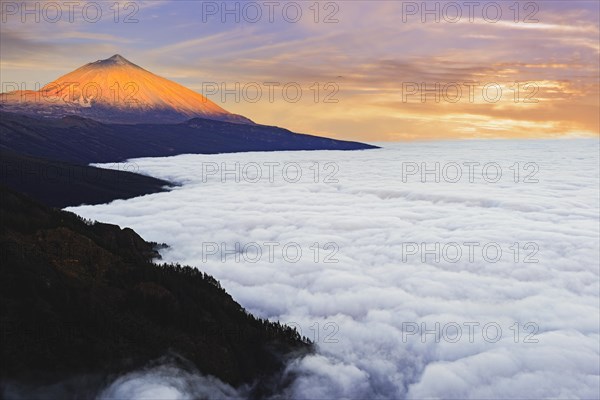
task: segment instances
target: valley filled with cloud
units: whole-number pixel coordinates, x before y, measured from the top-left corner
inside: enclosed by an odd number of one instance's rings
[[[325,151],[196,155],[131,160],[140,173],[182,184],[170,191],[101,205],[73,207],[67,209],[87,218],[131,227],[147,240],[170,245],[160,253],[165,261],[191,265],[216,277],[235,300],[253,314],[295,326],[318,346],[316,354],[290,362],[286,370],[293,379],[282,397],[305,398],[595,398],[599,397],[599,238],[598,144],[597,140],[485,141],[421,142],[386,145],[381,149],[356,152]],[[121,378],[104,393],[141,397],[152,384],[153,393],[199,394],[193,391],[214,389],[214,397],[233,396],[233,389],[209,378],[191,375],[187,384],[175,383],[188,375],[171,373],[154,370]]]

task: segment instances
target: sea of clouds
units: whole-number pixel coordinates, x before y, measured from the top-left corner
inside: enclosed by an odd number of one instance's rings
[[[293,152],[196,155],[131,160],[139,172],[183,184],[171,191],[103,205],[74,207],[69,210],[87,218],[131,227],[146,239],[171,245],[161,253],[165,261],[192,265],[216,277],[237,301],[254,314],[294,325],[319,346],[316,354],[289,363],[288,370],[298,376],[283,397],[312,399],[339,398],[600,398],[599,245],[599,148],[597,140],[559,140],[555,141],[475,141],[387,144],[382,149],[356,152]],[[216,397],[231,397],[237,392],[210,377],[185,378],[167,367],[124,376],[104,391],[103,398],[193,397],[204,390]]]

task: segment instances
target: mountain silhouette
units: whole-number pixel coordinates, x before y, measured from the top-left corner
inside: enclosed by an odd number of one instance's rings
[[[230,113],[200,94],[152,73],[117,54],[109,58],[89,63],[35,91],[14,91],[0,94],[0,183],[53,207],[86,204],[95,204],[162,191],[172,183],[121,171],[106,173],[87,165],[91,163],[120,162],[141,157],[162,157],[183,154],[210,154],[244,152],[328,150],[361,150],[377,148],[371,145],[291,132],[283,128],[256,124],[245,117]],[[45,178],[52,174],[53,179]]]
[[[286,360],[312,352],[313,345],[292,327],[255,317],[243,308],[223,289],[215,278],[189,266],[156,264],[158,244],[147,242],[131,229],[85,220],[72,213],[49,208],[0,185],[0,305],[1,336],[0,347],[0,398],[35,398],[56,399],[97,398],[91,391],[98,390],[117,374],[136,370],[166,355],[175,354],[190,362],[201,373],[214,376],[231,385],[253,384],[256,396],[272,387],[284,370]],[[7,383],[12,383],[12,395],[7,395]],[[56,385],[74,377],[68,384]]]

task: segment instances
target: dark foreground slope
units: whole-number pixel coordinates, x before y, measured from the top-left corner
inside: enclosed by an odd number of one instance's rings
[[[249,314],[224,291],[215,279],[192,268],[168,265],[156,266],[149,261],[157,255],[154,245],[146,242],[130,229],[99,223],[92,224],[71,213],[50,209],[10,190],[0,187],[0,240],[1,258],[0,269],[1,375],[3,388],[15,381],[27,383],[31,387],[63,380],[75,374],[100,377],[96,382],[100,388],[112,374],[128,371],[169,353],[176,353],[191,361],[202,373],[213,375],[233,385],[258,381],[257,391],[264,387],[261,383],[281,370],[286,355],[299,354],[310,350],[310,344],[290,328],[258,319]],[[72,398],[87,398],[94,389],[88,385],[89,393],[82,395],[81,388],[73,388]]]
[[[210,154],[257,151],[308,150],[351,150],[370,149],[376,147],[365,144],[294,133],[282,128],[260,125],[238,124],[206,119],[195,119],[179,124],[141,124],[137,125],[105,124],[92,120],[74,116],[57,119],[40,119],[12,113],[0,112],[0,149],[43,158],[84,164],[93,163],[118,162],[133,158],[170,156],[180,154]]]
[[[60,208],[85,204],[104,204],[116,199],[125,199],[163,191],[169,186],[169,182],[127,171],[100,168],[27,156],[0,150],[0,184],[25,194],[49,206]],[[123,169],[133,169],[134,165],[122,164]]]

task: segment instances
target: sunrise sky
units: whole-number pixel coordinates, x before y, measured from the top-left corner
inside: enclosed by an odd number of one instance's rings
[[[338,138],[372,141],[466,138],[596,137],[599,133],[599,77],[600,41],[598,1],[524,1],[472,2],[428,2],[428,10],[438,9],[437,15],[424,13],[421,2],[382,1],[294,2],[237,2],[228,2],[231,13],[223,15],[223,2],[179,1],[121,2],[116,16],[114,2],[76,2],[71,23],[68,2],[52,2],[62,8],[62,18],[53,24],[57,9],[39,4],[39,23],[36,19],[36,2],[26,2],[31,14],[24,14],[23,2],[2,1],[0,64],[2,84],[24,81],[27,89],[35,89],[86,63],[118,54],[147,69],[199,92],[231,112],[244,115],[259,123],[282,126],[294,131],[326,135]],[[238,82],[237,94],[223,95],[222,86],[234,91]],[[303,88],[298,102],[289,101],[296,96],[296,87]],[[93,3],[84,19],[81,14],[86,3]],[[96,23],[97,5],[101,5],[102,17]],[[423,100],[420,86],[424,84],[429,91]],[[287,100],[281,88],[288,84]],[[256,101],[258,87],[263,95]],[[317,86],[320,98],[314,100]]]

